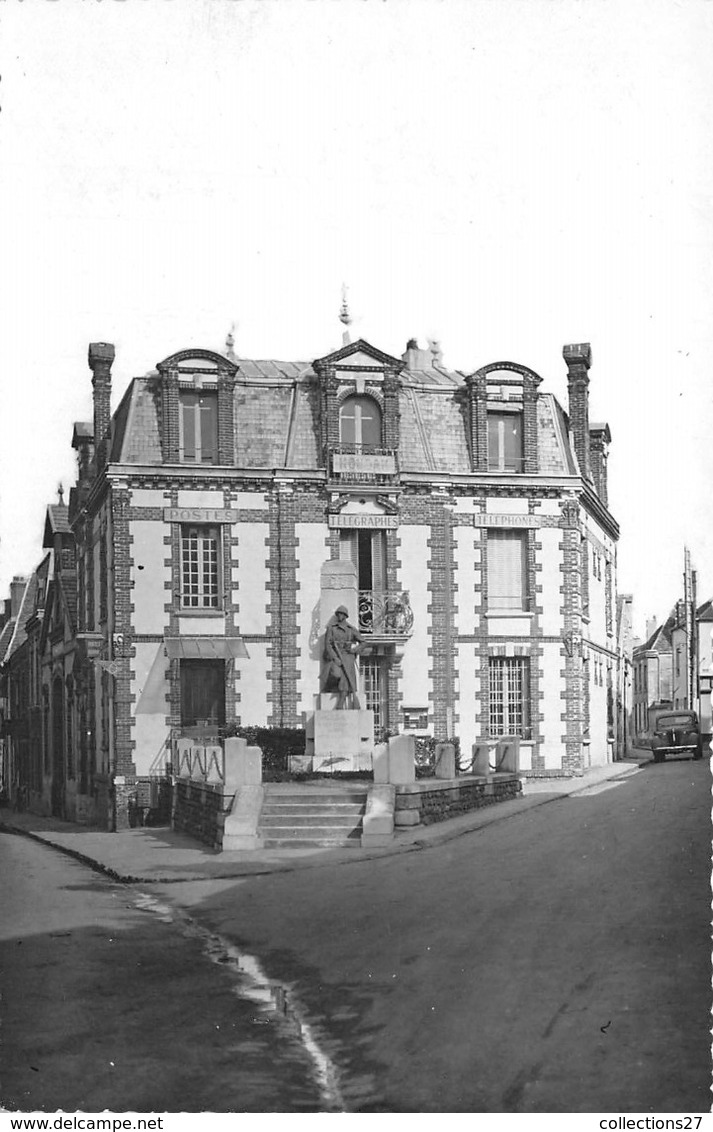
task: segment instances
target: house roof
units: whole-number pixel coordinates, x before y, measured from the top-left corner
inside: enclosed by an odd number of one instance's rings
[[[669,616],[665,622],[657,627],[645,643],[639,646],[635,651],[637,653],[644,651],[654,651],[660,653],[667,653],[672,651],[672,632],[676,624],[676,615],[674,610]]]
[[[37,587],[37,575],[36,570],[27,581],[18,614],[14,626],[14,630],[3,661],[8,661],[27,640],[26,623],[35,611],[35,599]]]
[[[53,545],[54,535],[59,534],[71,533],[71,528],[69,522],[69,508],[63,503],[61,504],[49,505],[47,509],[43,542],[43,547],[47,548]]]
[[[710,599],[698,607],[696,618],[699,622],[709,622],[713,621],[713,599]]]
[[[323,468],[319,422],[321,394],[318,371],[324,366],[362,370],[367,384],[374,369],[382,365],[399,372],[400,449],[397,457],[402,472],[463,473],[471,470],[465,374],[444,368],[438,354],[423,349],[410,352],[418,367],[409,369],[406,361],[386,354],[360,339],[314,362],[236,358],[234,363],[209,351],[182,351],[159,365],[159,370],[176,367],[188,382],[191,378],[191,356],[195,356],[195,371],[205,375],[223,365],[234,370],[235,466],[248,469],[283,468],[296,471]],[[161,414],[161,375],[156,371],[132,381],[112,419],[111,461],[130,464],[159,465],[162,461],[160,426]],[[539,471],[547,475],[578,475],[578,467],[571,442],[566,414],[552,394],[538,392],[537,404]],[[510,363],[497,363],[478,372],[507,368],[517,372],[526,368]]]

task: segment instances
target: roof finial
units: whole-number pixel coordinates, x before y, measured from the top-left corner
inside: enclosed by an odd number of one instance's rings
[[[61,481],[58,486],[58,504],[63,507],[64,503],[63,497],[64,495],[64,489]]]
[[[236,357],[234,351],[234,332],[236,328],[236,323],[233,322],[226,338],[225,346],[226,348],[226,357],[231,361],[235,361]]]
[[[341,289],[342,299],[339,316],[340,322],[344,325],[345,329],[342,336],[343,346],[350,343],[349,327],[352,322],[352,318],[350,314],[347,299],[347,286],[344,282]]]

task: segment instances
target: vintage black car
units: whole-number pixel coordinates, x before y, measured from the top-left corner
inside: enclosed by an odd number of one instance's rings
[[[667,755],[689,754],[695,759],[702,758],[702,740],[697,716],[695,712],[683,710],[672,710],[657,715],[651,734],[651,745],[654,762],[663,762]]]

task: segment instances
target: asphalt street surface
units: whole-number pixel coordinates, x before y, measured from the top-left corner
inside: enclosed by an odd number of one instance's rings
[[[164,893],[217,932],[260,957],[271,977],[283,981],[306,1007],[320,1041],[341,1072],[342,1099],[349,1111],[446,1112],[708,1112],[711,1104],[710,771],[708,762],[681,761],[646,767],[629,778],[568,797],[420,853],[330,869],[257,879],[165,886]]]
[[[708,1112],[710,1108],[710,773],[708,761],[666,763],[522,813],[444,844],[397,856],[274,875],[137,887],[118,885],[59,853],[16,835],[0,835],[3,916],[0,931],[1,1054],[0,1099],[8,1110],[147,1112]]]
[[[238,994],[229,954],[208,936],[158,911],[153,900],[130,886],[118,885],[58,852],[21,836],[0,834],[0,890],[3,912],[0,924],[0,1108],[12,1111],[123,1112],[259,1112],[322,1111],[324,1102],[309,1055],[282,1011],[266,1009],[258,995]]]

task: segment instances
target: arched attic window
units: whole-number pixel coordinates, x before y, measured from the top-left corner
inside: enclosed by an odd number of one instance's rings
[[[339,413],[340,431],[340,442],[345,445],[353,445],[359,448],[373,448],[380,447],[382,443],[382,416],[380,406],[373,398],[359,395],[353,395],[346,398],[340,407]]]

